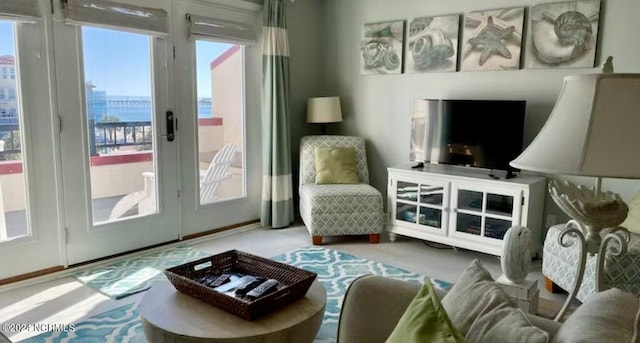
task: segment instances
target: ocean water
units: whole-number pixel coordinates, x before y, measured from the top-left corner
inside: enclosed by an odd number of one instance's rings
[[[152,113],[151,106],[146,107],[120,108],[108,108],[107,111],[108,115],[118,117],[120,122],[151,121]],[[198,106],[198,118],[212,118],[212,111],[211,106]],[[96,122],[100,122],[100,118],[96,118]]]

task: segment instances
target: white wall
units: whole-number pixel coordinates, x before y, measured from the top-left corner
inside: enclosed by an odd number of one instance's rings
[[[325,0],[325,29],[326,48],[323,52],[326,60],[325,80],[329,91],[342,96],[344,122],[340,125],[342,133],[363,136],[367,141],[368,154],[373,185],[380,190],[386,192],[387,166],[408,163],[411,105],[414,98],[523,99],[527,101],[527,112],[525,124],[525,145],[529,143],[544,123],[553,106],[565,76],[573,74],[595,72],[600,69],[562,69],[443,73],[366,76],[360,75],[359,48],[362,26],[366,22],[407,19],[413,16],[426,16],[463,13],[471,11],[504,7],[529,6],[539,3],[558,1],[512,0]],[[614,56],[615,72],[640,72],[640,45],[635,37],[640,31],[640,21],[636,18],[640,11],[640,0],[602,0],[599,43],[596,60],[599,65],[610,55]],[[629,198],[635,191],[640,190],[640,183],[633,181],[604,182],[604,186],[622,192],[624,197]],[[546,211],[556,214],[562,213],[548,198]],[[588,184],[592,180],[578,179]]]

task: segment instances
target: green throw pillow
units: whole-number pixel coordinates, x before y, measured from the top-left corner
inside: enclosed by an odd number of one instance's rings
[[[356,149],[351,147],[337,148],[316,147],[315,151],[316,173],[316,184],[351,184],[358,183],[358,179],[356,163]]]
[[[448,316],[440,302],[430,283],[427,281],[409,305],[388,339],[385,343],[420,343],[424,342],[437,343],[464,343],[464,338],[452,324]]]

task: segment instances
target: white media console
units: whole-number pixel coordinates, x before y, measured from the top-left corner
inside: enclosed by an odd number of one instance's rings
[[[500,257],[502,248],[502,240],[507,230],[514,225],[527,226],[532,232],[532,253],[539,256],[542,237],[542,222],[546,183],[546,179],[540,176],[520,175],[511,179],[495,179],[489,176],[489,171],[446,165],[428,164],[420,169],[413,169],[409,166],[388,168],[388,213],[387,228],[391,241],[395,241],[397,234],[495,255]]]

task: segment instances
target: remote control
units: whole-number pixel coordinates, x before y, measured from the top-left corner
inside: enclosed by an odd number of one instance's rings
[[[264,282],[267,279],[259,277],[238,287],[235,291],[235,294],[238,295],[243,296]]]
[[[228,274],[223,274],[206,284],[209,286],[214,288],[217,287],[218,287],[230,281],[230,277],[232,277]]]
[[[277,289],[278,281],[273,279],[269,279],[261,284],[246,294],[251,299],[255,299],[267,294]]]

